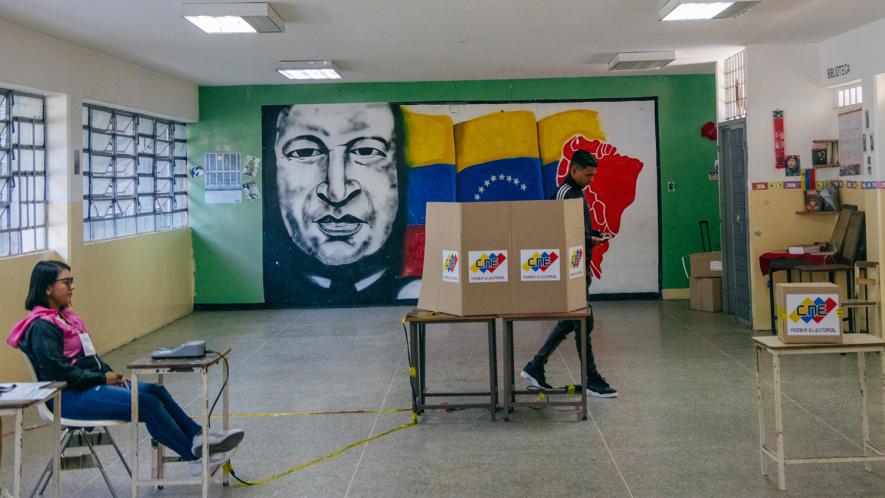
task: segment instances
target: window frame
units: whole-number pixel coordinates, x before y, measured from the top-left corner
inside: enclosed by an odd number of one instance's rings
[[[82,108],[83,150],[84,154],[83,183],[83,242],[96,242],[189,227],[189,214],[187,192],[187,123],[138,112],[88,103],[84,103]],[[107,116],[107,126],[98,126],[95,116],[99,113]],[[107,138],[103,151],[95,142],[96,136]],[[93,190],[96,184],[106,182],[105,192],[97,193]],[[108,203],[102,215],[98,203]],[[160,144],[164,144],[169,153],[160,153]],[[144,206],[147,201],[151,203],[152,210]],[[106,168],[102,173],[96,170],[101,167]]]
[[[47,142],[46,97],[40,94],[0,88],[3,109],[0,113],[0,162],[0,258],[11,257],[42,252],[48,250],[48,219]],[[35,99],[39,101],[41,118],[15,115],[15,98]],[[20,131],[22,123],[27,123],[31,128],[31,144],[22,144]],[[31,169],[22,171],[22,158],[26,150],[31,152]],[[42,137],[38,145],[36,130],[38,126],[42,127]],[[32,242],[26,245],[27,236],[33,236]],[[13,225],[13,211],[19,217]],[[42,193],[38,187],[42,177]],[[22,199],[22,188],[27,198]],[[42,160],[38,162],[38,155],[42,155]]]
[[[745,118],[747,113],[746,76],[746,51],[743,50],[725,59],[723,67],[723,80],[724,84],[723,93],[723,103],[725,107],[725,120],[731,120]]]

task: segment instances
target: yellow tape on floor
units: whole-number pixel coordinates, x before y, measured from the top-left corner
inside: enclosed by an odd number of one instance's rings
[[[379,434],[353,443],[341,449],[324,456],[303,464],[293,467],[285,471],[261,480],[249,481],[248,484],[242,482],[235,484],[235,487],[245,487],[269,483],[293,473],[332,459],[351,449],[379,439],[386,436],[413,426],[417,424],[417,416],[413,413],[409,422]],[[232,466],[227,464],[228,471],[234,472]]]
[[[283,412],[251,413],[246,413],[230,414],[228,418],[272,417],[292,417],[305,416],[328,415],[368,414],[389,413],[399,413],[410,412],[411,408],[402,408],[400,409],[361,410],[346,410],[330,411],[308,412]],[[222,415],[213,415],[212,419],[222,418]]]

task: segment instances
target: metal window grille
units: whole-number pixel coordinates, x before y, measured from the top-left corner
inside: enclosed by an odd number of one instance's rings
[[[47,210],[45,98],[38,95],[0,89],[0,257],[39,251],[47,249]]]
[[[126,111],[92,105],[83,105],[83,147],[85,158],[83,177],[84,207],[84,241],[95,241],[188,226],[187,172],[186,157],[187,151],[186,124]]]
[[[725,116],[726,120],[741,118],[746,116],[746,97],[745,51],[741,51],[725,60],[724,67],[724,98],[726,111]]]
[[[838,108],[857,106],[862,105],[862,86],[861,85],[843,88],[837,90],[837,104]]]

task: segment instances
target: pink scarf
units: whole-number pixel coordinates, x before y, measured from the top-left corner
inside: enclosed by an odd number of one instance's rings
[[[34,320],[41,319],[51,322],[63,331],[64,357],[73,358],[82,351],[82,344],[78,334],[87,332],[84,321],[70,307],[59,311],[39,306],[35,306],[26,317],[15,325],[8,335],[7,343],[14,348],[18,349],[22,337]]]

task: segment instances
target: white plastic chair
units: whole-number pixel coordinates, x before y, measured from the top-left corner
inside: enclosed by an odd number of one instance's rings
[[[129,424],[127,420],[93,420],[73,419],[61,417],[60,424],[62,428],[61,441],[61,470],[68,470],[98,467],[105,481],[112,496],[116,498],[116,494],[108,476],[96,453],[94,446],[109,445],[113,446],[127,472],[131,476],[131,471],[121,451],[110,434],[108,427]],[[52,474],[52,460],[50,459],[30,495],[31,498],[38,494],[42,495],[50,481]],[[45,403],[39,403],[37,407],[40,418],[51,423],[54,419],[54,414]],[[91,454],[82,454],[65,457],[65,449],[86,446]],[[38,378],[29,357],[25,353],[21,352],[34,382],[38,382]]]

